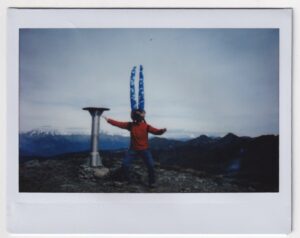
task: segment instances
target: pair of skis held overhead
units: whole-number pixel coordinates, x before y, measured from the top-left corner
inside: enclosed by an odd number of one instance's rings
[[[135,83],[136,67],[135,65],[131,71],[130,82],[130,94],[131,114],[132,122],[121,122],[110,118],[104,117],[106,121],[112,125],[120,128],[129,130],[131,133],[131,149],[140,150],[144,149],[148,149],[148,132],[156,135],[160,135],[166,132],[166,128],[161,129],[157,129],[146,123],[145,116],[145,111],[144,107],[145,103],[144,96],[144,82],[143,67],[144,66],[140,65],[139,78],[139,87],[138,102],[137,104],[135,93]],[[141,130],[136,131],[136,128],[140,128]]]

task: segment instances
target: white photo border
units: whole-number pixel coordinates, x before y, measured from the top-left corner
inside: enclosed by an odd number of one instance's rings
[[[8,51],[7,129],[8,133],[7,138],[7,195],[6,199],[7,211],[7,227],[10,233],[51,234],[181,234],[276,234],[288,234],[291,230],[291,91],[292,9],[287,9],[8,9]],[[19,128],[19,51],[19,28],[279,28],[280,36],[280,69],[279,73],[280,93],[280,131],[279,135],[280,143],[280,180],[278,193],[232,193],[150,194],[68,193],[19,193],[18,176],[19,146],[18,142]]]

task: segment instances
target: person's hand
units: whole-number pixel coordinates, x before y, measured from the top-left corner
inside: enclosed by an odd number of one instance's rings
[[[105,116],[102,117],[107,121],[108,121],[108,118]]]

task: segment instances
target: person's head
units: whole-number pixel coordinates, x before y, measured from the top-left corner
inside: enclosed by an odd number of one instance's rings
[[[145,114],[146,112],[144,110],[140,109],[136,109],[131,111],[131,116],[132,120],[136,122],[140,122],[145,120]]]

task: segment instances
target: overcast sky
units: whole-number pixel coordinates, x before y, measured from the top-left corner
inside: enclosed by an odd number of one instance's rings
[[[201,134],[216,135],[223,135],[230,132],[240,135],[256,136],[263,134],[279,134],[279,31],[275,29],[21,29],[20,34],[20,131],[27,131],[37,128],[54,128],[61,131],[90,133],[91,120],[90,115],[81,108],[88,106],[103,106],[112,109],[105,115],[123,121],[130,121],[129,80],[132,66],[142,64],[144,68],[145,86],[145,100],[146,118],[149,124],[159,128],[165,127],[169,130],[165,137],[184,136],[197,136]],[[111,133],[128,133],[108,125],[102,118],[101,129]]]

